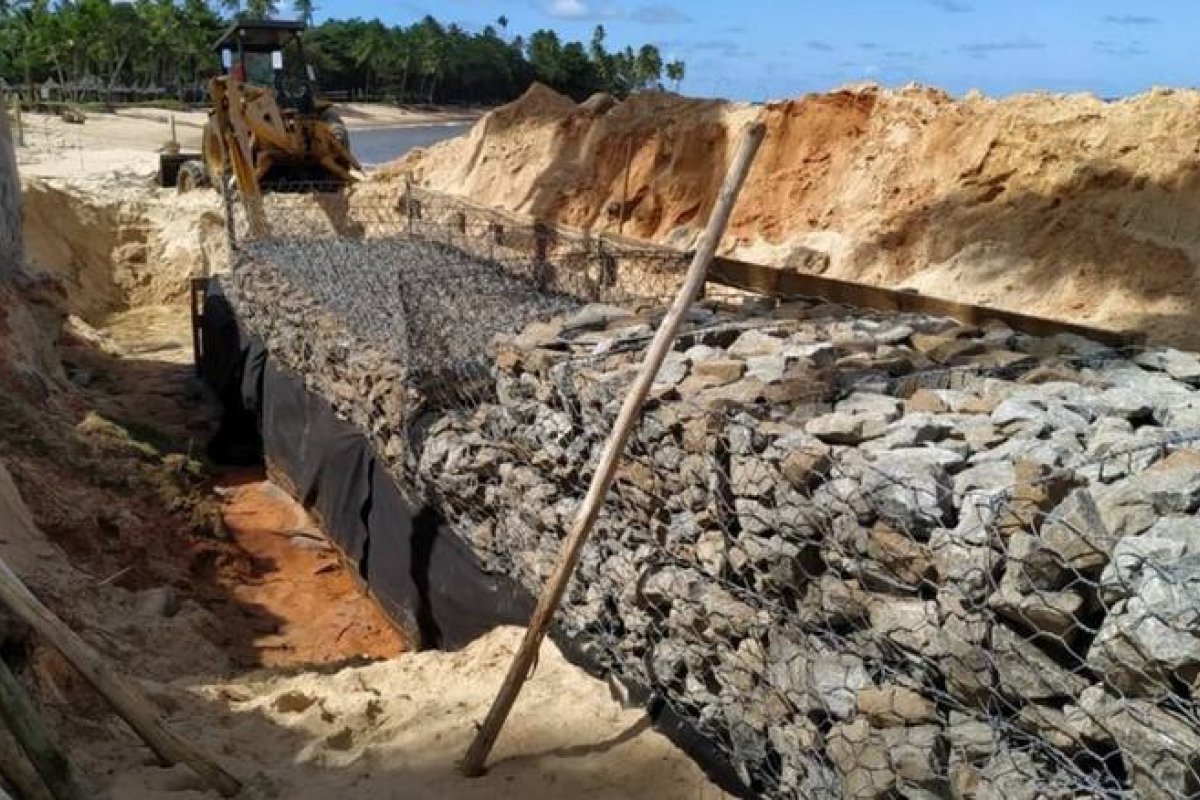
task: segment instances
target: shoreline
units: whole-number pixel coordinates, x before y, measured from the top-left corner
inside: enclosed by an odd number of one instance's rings
[[[469,126],[478,121],[478,117],[471,118],[453,119],[434,121],[393,122],[381,123],[370,123],[355,125],[347,122],[347,128],[352,131],[376,131],[403,130],[415,128],[447,127],[454,126]]]
[[[113,178],[113,173],[129,173],[151,177],[158,168],[158,155],[170,142],[173,118],[176,138],[181,150],[198,153],[207,113],[203,111],[172,111],[167,109],[141,107],[87,115],[83,124],[70,124],[55,115],[30,113],[24,115],[25,144],[16,148],[17,160],[25,177],[76,181],[102,178],[121,183]],[[481,109],[423,110],[368,104],[340,104],[335,106],[351,134],[374,140],[387,137],[390,131],[400,135],[426,128],[458,133],[470,127],[485,112]],[[391,160],[390,156],[380,160],[368,159],[376,167]]]

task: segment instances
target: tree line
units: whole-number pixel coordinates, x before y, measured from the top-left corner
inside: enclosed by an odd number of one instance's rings
[[[609,50],[604,26],[597,26],[589,43],[562,40],[553,30],[539,30],[526,37],[508,34],[508,19],[503,16],[476,33],[428,16],[410,25],[387,25],[376,19],[330,19],[308,30],[303,46],[323,90],[351,97],[401,102],[494,104],[513,100],[537,80],[580,101],[600,90],[620,96],[672,82],[676,90],[686,74],[683,61],[665,62],[654,44]],[[70,94],[95,96],[120,87],[137,87],[166,96],[195,99],[205,79],[219,70],[219,60],[211,45],[235,18],[261,19],[274,17],[279,12],[274,0],[221,0],[219,8],[203,0],[0,0],[0,79],[10,87],[21,86],[31,95],[37,85],[54,84],[71,100]],[[311,0],[297,0],[292,7],[310,23],[314,8]]]

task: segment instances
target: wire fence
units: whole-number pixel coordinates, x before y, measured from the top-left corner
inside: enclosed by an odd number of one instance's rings
[[[734,769],[749,795],[811,798],[1200,798],[1200,357],[1167,349],[1114,349],[1073,335],[1033,338],[997,324],[976,327],[917,314],[883,314],[804,298],[710,297],[697,305],[661,372],[559,615],[557,626],[620,683],[667,705],[700,732]],[[587,485],[614,417],[685,266],[683,254],[520,224],[447,201],[399,191],[349,195],[332,208],[311,197],[268,197],[269,237],[242,235],[230,292],[240,315],[272,351],[361,428],[407,488],[434,506],[486,567],[538,593]]]

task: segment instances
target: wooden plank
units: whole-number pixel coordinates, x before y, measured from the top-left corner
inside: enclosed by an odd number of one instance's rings
[[[833,303],[888,312],[908,312],[950,317],[967,324],[980,324],[989,320],[1000,321],[1021,332],[1038,336],[1051,336],[1061,333],[1073,333],[1113,346],[1135,345],[1145,341],[1145,334],[1134,331],[1118,331],[911,292],[725,258],[714,257],[707,279],[710,283],[772,297],[815,297]],[[466,198],[425,189],[415,189],[421,193],[493,218],[506,220],[516,229],[539,224],[551,229],[556,237],[574,241],[598,241],[613,247],[618,257],[622,248],[641,250],[659,250],[668,255],[682,255],[681,251],[659,244],[606,232],[590,232],[564,225],[541,222],[479,204]],[[516,241],[508,243],[514,247],[521,246]]]
[[[1061,333],[1073,333],[1113,346],[1126,346],[1144,341],[1144,334],[1105,329],[991,307],[970,304],[913,292],[906,292],[857,282],[798,272],[725,258],[713,259],[708,278],[711,283],[776,298],[816,297],[832,303],[889,312],[909,312],[954,318],[966,324],[978,325],[990,320],[1002,322],[1017,331],[1038,336],[1050,336]]]

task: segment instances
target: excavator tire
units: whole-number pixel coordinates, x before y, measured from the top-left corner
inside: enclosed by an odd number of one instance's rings
[[[321,114],[321,121],[328,126],[334,138],[338,140],[340,144],[349,149],[350,145],[348,130],[342,118],[330,108]]]
[[[208,185],[208,177],[202,162],[198,160],[190,160],[180,165],[175,184],[176,191],[181,194]]]

